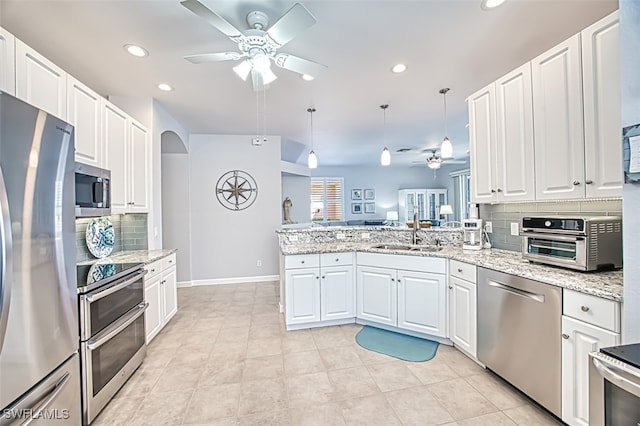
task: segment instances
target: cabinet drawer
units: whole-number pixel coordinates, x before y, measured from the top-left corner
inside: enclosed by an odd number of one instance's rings
[[[476,276],[476,266],[466,263],[458,261],[451,259],[449,262],[449,271],[450,275],[473,283],[477,283]]]
[[[434,257],[410,255],[399,255],[372,253],[358,253],[357,260],[358,266],[370,266],[384,268],[401,269],[411,271],[437,273],[444,274],[446,271],[446,259],[438,257]]]
[[[172,254],[167,256],[162,259],[161,258],[162,264],[162,270],[164,270],[171,267],[176,265],[176,255],[177,254],[173,253]]]
[[[320,261],[319,263],[320,257],[318,254],[310,254],[308,255],[291,255],[285,257],[285,269],[307,268],[312,267],[319,267]]]
[[[620,306],[618,302],[566,289],[564,289],[563,306],[563,314],[596,326],[619,333],[620,331]]]
[[[340,253],[325,253],[320,255],[320,264],[322,267],[333,266],[344,266],[353,265],[353,252],[342,252]]]
[[[156,261],[145,266],[144,268],[147,272],[145,279],[147,281],[154,276],[159,274],[162,272],[163,268],[163,259],[161,259]]]

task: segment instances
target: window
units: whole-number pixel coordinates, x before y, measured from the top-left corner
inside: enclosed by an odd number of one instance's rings
[[[468,169],[450,173],[450,175],[454,182],[454,202],[452,207],[455,215],[454,220],[462,222],[463,219],[469,218],[470,200],[470,172]]]
[[[331,221],[343,221],[343,189],[344,183],[343,178],[311,178],[311,220],[324,222]]]

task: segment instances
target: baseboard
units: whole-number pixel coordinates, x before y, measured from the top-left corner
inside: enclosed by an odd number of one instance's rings
[[[180,288],[191,287],[193,286],[192,281],[180,281],[178,282],[177,283],[177,287]]]
[[[272,282],[281,280],[279,275],[269,275],[265,276],[256,276],[246,277],[226,278],[217,279],[195,280],[189,281],[189,285],[184,285],[189,287],[202,286],[216,285],[235,284],[246,284],[262,282]],[[181,287],[180,283],[177,285]]]

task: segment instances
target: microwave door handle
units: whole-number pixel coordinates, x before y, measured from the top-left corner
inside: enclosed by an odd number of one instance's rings
[[[7,327],[11,294],[11,287],[13,280],[12,242],[11,225],[7,192],[2,171],[0,167],[0,352],[1,354]]]
[[[568,236],[557,234],[549,234],[533,233],[529,232],[526,236],[528,238],[532,238],[552,240],[558,241],[569,242],[583,241],[585,238],[582,236]]]
[[[106,343],[123,330],[139,318],[145,311],[149,305],[149,302],[137,305],[137,309],[133,313],[126,317],[122,317],[106,329],[95,336],[97,338],[87,341],[87,348],[91,351],[97,349]]]
[[[104,185],[101,178],[97,181],[92,183],[92,196],[93,200],[91,200],[95,203],[103,203],[104,199]]]
[[[604,378],[615,385],[636,396],[636,397],[640,397],[640,376],[639,376],[628,371],[624,371],[608,363],[603,362],[597,358],[593,358],[592,362],[599,374]],[[633,379],[627,377],[629,374]]]
[[[66,372],[64,376],[59,380],[55,384],[53,388],[49,394],[40,405],[35,408],[31,409],[29,419],[21,424],[20,426],[27,426],[33,422],[36,419],[40,418],[42,413],[58,396],[62,392],[70,377],[70,373]]]
[[[86,300],[90,303],[92,303],[105,297],[119,290],[138,280],[138,279],[146,274],[146,270],[141,270],[130,278],[124,280],[104,290],[99,290],[92,293],[86,296]]]

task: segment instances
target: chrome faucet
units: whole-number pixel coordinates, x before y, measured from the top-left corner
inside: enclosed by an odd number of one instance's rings
[[[420,240],[421,239],[417,236],[417,232],[420,227],[420,225],[418,219],[418,213],[416,212],[414,213],[413,222],[412,243],[412,244],[417,245]]]

